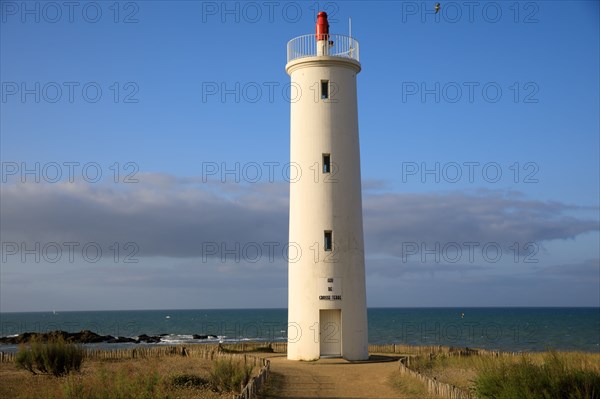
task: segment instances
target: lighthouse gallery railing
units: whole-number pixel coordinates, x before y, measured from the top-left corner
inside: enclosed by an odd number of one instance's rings
[[[323,55],[330,56],[348,58],[359,61],[359,43],[353,38],[349,36],[338,34],[327,34],[329,43]],[[315,34],[309,34],[294,38],[288,42],[287,49],[287,62],[300,58],[317,56],[317,38]]]

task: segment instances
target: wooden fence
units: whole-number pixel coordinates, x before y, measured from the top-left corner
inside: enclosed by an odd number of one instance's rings
[[[439,345],[421,346],[416,346],[397,344],[388,344],[384,345],[369,345],[369,353],[383,353],[406,354],[412,354],[417,355],[434,353],[438,354],[444,353],[448,353],[455,350],[454,348]]]
[[[522,355],[522,352],[507,352],[468,348],[462,347],[451,347],[438,345],[434,346],[415,346],[396,344],[389,344],[387,345],[369,345],[369,353],[390,353],[408,355],[431,355],[444,354],[452,356],[466,356],[479,355],[500,357]]]
[[[92,360],[113,360],[143,358],[150,358],[176,355],[200,357],[206,359],[214,359],[217,354],[222,357],[226,354],[237,354],[237,352],[245,352],[258,351],[255,353],[260,354],[260,349],[265,348],[270,348],[273,352],[282,353],[286,353],[287,345],[285,342],[281,343],[271,343],[250,342],[246,343],[224,344],[200,344],[165,346],[150,346],[148,347],[138,346],[134,348],[98,349],[85,349],[85,358]],[[10,363],[15,361],[16,357],[16,353],[0,352],[0,363]],[[253,358],[256,356],[247,355],[247,358]]]
[[[270,359],[262,359],[262,365],[258,375],[252,378],[248,383],[241,391],[240,395],[234,395],[232,399],[250,399],[254,398],[262,386],[267,380],[269,376],[270,372]]]
[[[477,396],[469,392],[452,385],[438,381],[434,378],[429,377],[416,371],[409,369],[405,364],[407,361],[408,357],[400,359],[399,363],[399,373],[403,376],[407,375],[411,377],[415,378],[425,384],[427,391],[431,394],[437,395],[447,399],[477,399]]]
[[[15,353],[10,353],[0,352],[0,363],[10,363],[15,361],[16,355]]]
[[[276,353],[287,353],[287,342],[245,342],[241,343],[213,344],[196,344],[172,346],[155,346],[147,347],[141,346],[125,349],[86,349],[86,358],[98,360],[109,359],[121,359],[146,358],[180,354],[201,357],[208,359],[214,359],[214,352],[250,352],[255,351],[259,354],[261,350],[272,351]],[[499,357],[521,355],[521,352],[503,352],[480,349],[460,348],[441,346],[415,346],[395,344],[387,345],[369,345],[369,353],[390,353],[406,355],[416,355],[445,354],[459,356],[482,355]],[[15,361],[16,354],[0,352],[0,363],[7,363]]]

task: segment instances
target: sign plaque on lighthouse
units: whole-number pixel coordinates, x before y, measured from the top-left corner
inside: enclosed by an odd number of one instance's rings
[[[286,72],[291,76],[291,88],[296,92],[291,102],[290,141],[290,162],[299,172],[297,178],[290,181],[289,239],[291,251],[297,251],[297,256],[290,256],[289,264],[288,333],[288,360],[312,360],[324,357],[342,357],[352,361],[368,359],[368,345],[360,161],[357,106],[357,88],[356,77],[360,70],[358,42],[348,35],[330,34],[326,12],[318,12],[315,34],[296,37],[288,43]]]

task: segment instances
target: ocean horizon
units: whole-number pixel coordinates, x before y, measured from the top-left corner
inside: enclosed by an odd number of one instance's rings
[[[453,307],[398,308],[376,307],[368,309],[369,344],[438,345],[508,351],[542,351],[547,350],[600,352],[600,307]],[[98,334],[134,338],[143,334],[162,337],[160,344],[95,344],[90,346],[106,348],[140,345],[167,345],[189,343],[237,342],[250,341],[283,342],[287,340],[287,308],[269,308],[265,309],[184,309],[14,312],[0,312],[0,337],[14,336],[27,332],[46,332],[56,330],[71,332],[90,330]],[[0,345],[0,351],[11,352],[18,348],[14,345]],[[194,339],[194,334],[215,336],[204,339]],[[319,328],[298,332],[304,334],[314,334]]]

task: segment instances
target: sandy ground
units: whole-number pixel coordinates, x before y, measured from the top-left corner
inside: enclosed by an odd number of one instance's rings
[[[271,357],[271,371],[280,382],[277,396],[281,398],[293,398],[297,399],[312,398],[375,398],[379,399],[390,398],[402,398],[401,393],[388,382],[390,377],[398,367],[397,357],[372,355],[370,361],[360,362],[350,362],[343,359],[322,359],[312,362],[288,361],[284,355]]]

